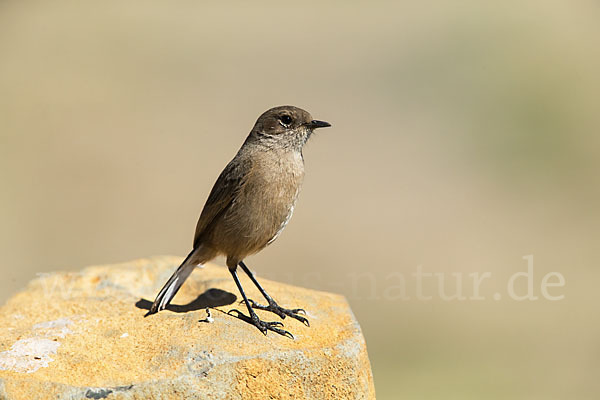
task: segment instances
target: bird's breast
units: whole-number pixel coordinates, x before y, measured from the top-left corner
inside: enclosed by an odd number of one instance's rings
[[[253,210],[252,214],[263,222],[258,225],[266,231],[276,231],[290,218],[303,181],[304,173],[303,161],[292,153],[283,155],[269,160],[260,160],[249,175],[244,187],[244,196],[247,202]]]
[[[281,233],[291,218],[302,183],[304,175],[304,168],[301,155],[287,154],[273,155],[253,160],[252,165],[239,192],[228,211],[226,218],[226,224],[229,232],[235,232],[235,237],[228,238],[240,248],[244,248],[248,254],[256,252],[275,240]]]

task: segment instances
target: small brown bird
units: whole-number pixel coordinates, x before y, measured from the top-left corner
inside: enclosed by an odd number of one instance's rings
[[[308,112],[293,106],[279,106],[264,112],[258,119],[239,151],[220,174],[209,195],[197,224],[192,250],[158,294],[147,315],[154,314],[167,306],[195,267],[204,264],[219,255],[225,255],[227,265],[248,309],[249,318],[237,310],[237,317],[251,323],[265,334],[269,330],[293,338],[290,332],[283,330],[281,322],[266,322],[259,319],[254,309],[271,311],[283,319],[289,316],[309,325],[302,309],[287,309],[280,307],[262,287],[243,261],[245,257],[257,253],[275,240],[285,227],[292,215],[304,176],[303,147],[315,129],[332,126],[327,122],[314,120]],[[266,299],[269,305],[260,305],[247,298],[238,278],[236,270],[239,265]]]

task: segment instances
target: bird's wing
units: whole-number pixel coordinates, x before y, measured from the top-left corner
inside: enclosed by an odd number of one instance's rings
[[[194,240],[194,248],[200,245],[204,233],[208,231],[214,221],[216,221],[231,205],[244,181],[248,168],[243,168],[242,163],[236,160],[238,162],[230,162],[221,173],[213,187],[204,206],[197,224]]]

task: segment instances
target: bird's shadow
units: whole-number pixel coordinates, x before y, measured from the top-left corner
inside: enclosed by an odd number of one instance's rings
[[[183,305],[169,304],[165,309],[177,313],[183,313],[203,309],[229,305],[236,302],[237,298],[234,294],[217,288],[212,288],[207,290],[191,302],[187,304]],[[150,310],[152,303],[151,301],[145,299],[141,299],[134,304],[138,309]]]

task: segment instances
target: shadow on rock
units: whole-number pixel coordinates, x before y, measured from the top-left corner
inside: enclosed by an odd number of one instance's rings
[[[165,309],[174,312],[181,313],[203,309],[210,307],[210,308],[229,305],[234,303],[237,299],[235,295],[229,292],[219,289],[211,288],[200,295],[190,303],[183,305],[169,304]],[[140,309],[149,310],[152,304],[151,300],[141,299],[136,302],[135,306]]]

